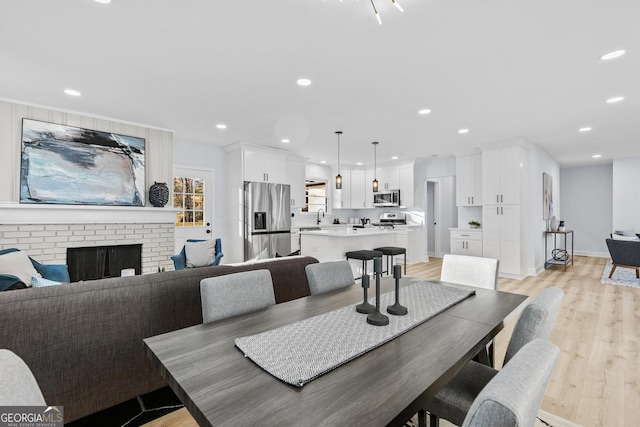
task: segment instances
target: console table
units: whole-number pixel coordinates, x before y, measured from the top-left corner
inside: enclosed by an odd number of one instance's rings
[[[573,265],[574,256],[573,252],[574,248],[574,237],[573,230],[566,230],[564,231],[545,231],[545,252],[544,257],[546,261],[544,266],[545,270],[554,265],[564,265],[565,272],[568,264]],[[551,258],[546,258],[549,256],[548,247],[548,239],[551,234],[553,237],[553,249],[551,252]],[[564,248],[557,248],[557,239],[559,235],[564,237]],[[567,245],[567,236],[571,234],[571,248],[570,253]]]

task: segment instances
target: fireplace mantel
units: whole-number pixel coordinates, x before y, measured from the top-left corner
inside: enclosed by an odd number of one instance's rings
[[[76,205],[52,205],[8,203],[0,203],[0,224],[71,224],[86,223],[90,224],[119,223],[127,224],[162,223],[174,223],[178,209],[170,208],[111,206]]]

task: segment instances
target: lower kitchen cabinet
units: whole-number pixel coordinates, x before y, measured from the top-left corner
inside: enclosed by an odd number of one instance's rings
[[[483,234],[481,230],[469,229],[459,230],[461,229],[450,229],[450,250],[452,254],[483,257]]]

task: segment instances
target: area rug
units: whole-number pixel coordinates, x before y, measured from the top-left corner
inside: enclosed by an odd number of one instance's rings
[[[612,268],[612,262],[608,261],[606,265],[602,274],[601,283],[605,284],[614,285],[618,285],[630,287],[640,288],[640,279],[636,278],[636,273],[634,269],[620,267],[616,268],[616,269],[611,279],[608,277]]]
[[[580,425],[562,418],[544,411],[540,410],[534,423],[534,427],[583,427]],[[409,422],[405,424],[405,427],[417,427],[418,425],[417,414]],[[455,427],[455,425],[448,422],[448,421],[441,419],[439,423],[439,427]]]

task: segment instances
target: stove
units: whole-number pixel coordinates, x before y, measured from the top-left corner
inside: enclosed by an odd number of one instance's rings
[[[375,223],[372,223],[373,226],[394,228],[394,225],[406,225],[406,213],[382,213],[379,218],[379,222]]]

